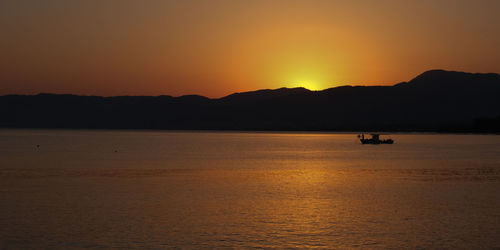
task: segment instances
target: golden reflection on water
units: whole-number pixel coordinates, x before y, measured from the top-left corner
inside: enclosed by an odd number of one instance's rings
[[[0,142],[0,226],[0,242],[4,248],[170,248],[227,248],[250,247],[333,248],[491,248],[500,246],[497,236],[500,232],[500,171],[497,140],[487,137],[467,137],[468,145],[462,138],[446,137],[461,143],[450,144],[441,137],[433,140],[416,136],[400,136],[394,147],[363,147],[352,142],[352,135],[310,135],[187,133],[158,134],[140,133],[112,133],[67,132],[61,141],[49,132],[42,132],[46,143],[36,152],[30,145],[42,136],[31,133],[27,140],[15,135]]]
[[[19,239],[7,242],[8,246],[36,247],[42,245],[52,245],[60,247],[83,247],[87,244],[104,247],[153,247],[157,246],[224,247],[321,247],[378,247],[382,248],[435,247],[458,246],[466,240],[480,240],[490,246],[497,244],[495,236],[498,232],[499,212],[498,182],[480,182],[480,186],[472,182],[440,181],[428,186],[428,182],[404,180],[360,171],[332,171],[321,169],[301,170],[200,170],[166,171],[159,176],[141,175],[129,170],[111,175],[103,174],[59,176],[2,178],[1,201],[7,201],[0,209],[4,226],[0,231],[3,239]],[[451,241],[441,242],[439,237],[447,237]],[[61,241],[68,245],[58,245]]]

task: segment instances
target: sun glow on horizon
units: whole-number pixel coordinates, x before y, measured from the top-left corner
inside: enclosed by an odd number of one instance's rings
[[[313,91],[322,90],[331,87],[336,84],[337,80],[331,74],[328,70],[323,68],[318,64],[316,64],[305,69],[299,70],[289,70],[290,73],[283,75],[289,75],[288,77],[284,77],[285,81],[282,82],[286,85],[284,86],[289,88],[302,87]]]
[[[325,60],[317,61],[297,60],[297,62],[282,62],[279,66],[278,64],[273,68],[276,68],[273,75],[274,82],[283,87],[293,88],[298,87],[303,87],[310,90],[322,90],[333,86],[338,80],[334,74],[334,70],[330,68],[330,64],[325,62]]]
[[[312,91],[316,91],[326,89],[322,86],[324,85],[314,81],[309,81],[305,80],[306,81],[299,81],[287,83],[285,86],[288,88],[295,88],[302,87]]]

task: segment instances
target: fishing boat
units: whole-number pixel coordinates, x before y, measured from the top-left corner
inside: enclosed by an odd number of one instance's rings
[[[391,139],[385,139],[381,140],[380,138],[380,134],[370,134],[371,136],[371,138],[365,138],[365,135],[363,134],[359,135],[358,136],[362,144],[392,144],[395,142]]]

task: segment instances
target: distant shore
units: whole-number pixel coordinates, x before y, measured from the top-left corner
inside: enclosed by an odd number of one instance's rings
[[[10,127],[0,126],[0,130],[47,130],[52,131],[52,130],[75,131],[129,131],[133,132],[138,131],[165,132],[182,132],[197,133],[210,132],[231,133],[235,132],[242,133],[332,133],[359,134],[363,133],[367,134],[371,133],[394,134],[410,134],[414,133],[431,134],[486,134],[499,135],[500,131],[463,130],[275,130],[269,129],[251,130],[229,129],[224,130],[216,129],[154,129],[140,128],[136,129],[124,128],[72,128],[60,127],[62,128],[53,127],[49,128],[45,127]]]
[[[352,131],[466,133],[500,133],[500,74],[476,74],[461,72],[438,70],[432,70],[423,73],[410,81],[389,86],[343,86],[317,91],[311,91],[304,88],[293,88],[267,89],[233,94],[219,99],[215,99],[194,95],[177,97],[167,96],[127,96],[107,97],[49,94],[0,96],[0,127],[21,128],[115,129],[165,130],[250,131],[316,131],[335,132]]]

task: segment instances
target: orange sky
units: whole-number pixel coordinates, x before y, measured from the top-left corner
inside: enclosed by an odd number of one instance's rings
[[[204,1],[122,0],[1,0],[0,5],[0,94],[67,93],[93,95],[170,95],[199,94],[211,97],[220,97],[231,93],[258,89],[303,86],[310,89],[322,89],[345,84],[390,84],[409,80],[423,71],[438,68],[474,72],[500,72],[500,1],[493,0],[415,1],[379,1],[251,0]]]

